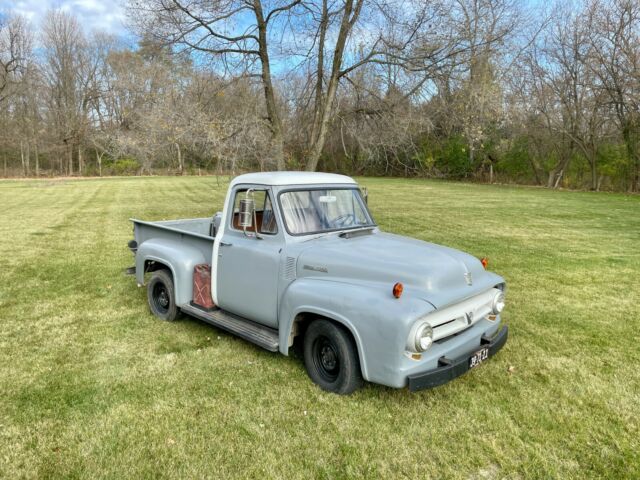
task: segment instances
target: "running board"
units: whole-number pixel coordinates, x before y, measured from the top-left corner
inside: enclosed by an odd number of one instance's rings
[[[230,313],[224,311],[218,308],[211,310],[206,310],[190,304],[187,304],[180,307],[183,312],[202,320],[209,324],[218,327],[255,344],[269,351],[276,352],[279,350],[279,335],[277,330],[264,326]]]

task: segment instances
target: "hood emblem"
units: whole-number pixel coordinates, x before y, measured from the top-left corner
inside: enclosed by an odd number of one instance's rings
[[[473,323],[474,317],[474,312],[472,311],[466,313],[467,324],[470,325]]]
[[[465,272],[464,275],[464,277],[468,286],[471,286],[473,283],[472,276],[471,272]]]

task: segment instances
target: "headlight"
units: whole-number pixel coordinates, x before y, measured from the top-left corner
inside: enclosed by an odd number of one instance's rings
[[[424,352],[432,345],[433,341],[433,331],[431,327],[428,323],[423,323],[416,329],[415,338],[415,350],[418,352]]]
[[[498,292],[495,296],[492,303],[492,311],[494,315],[500,314],[503,310],[505,306],[505,297],[503,292]]]

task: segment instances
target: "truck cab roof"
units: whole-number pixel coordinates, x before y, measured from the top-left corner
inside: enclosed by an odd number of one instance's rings
[[[345,175],[317,172],[287,171],[278,171],[276,172],[267,172],[251,173],[240,175],[234,178],[231,183],[231,187],[240,184],[253,184],[273,186],[302,185],[333,184],[347,184],[356,185],[356,181]]]

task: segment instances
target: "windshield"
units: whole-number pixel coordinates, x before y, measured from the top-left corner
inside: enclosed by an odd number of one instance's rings
[[[325,232],[370,226],[375,226],[357,188],[351,189],[324,189],[302,190],[285,192],[280,195],[282,211],[286,226],[290,234],[297,235]]]

